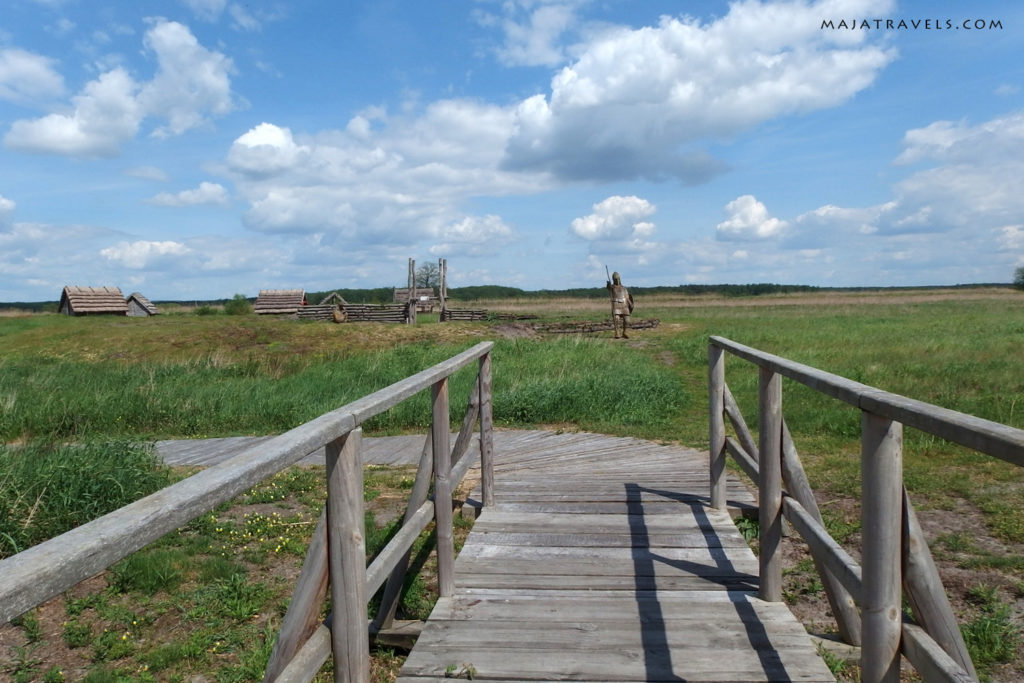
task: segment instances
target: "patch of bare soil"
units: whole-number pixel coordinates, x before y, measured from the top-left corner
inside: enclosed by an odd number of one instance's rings
[[[540,338],[535,330],[531,325],[524,323],[502,323],[493,327],[493,332],[503,338],[509,339],[520,338]]]
[[[981,512],[964,501],[958,501],[952,509],[925,509],[916,511],[919,522],[929,544],[936,566],[957,620],[962,625],[978,617],[981,612],[972,593],[980,588],[995,589],[1003,603],[1010,605],[1014,623],[1024,631],[1024,582],[1011,571],[978,565],[978,559],[1020,557],[1024,548],[1009,545],[990,535]],[[782,542],[784,598],[793,613],[811,634],[838,641],[838,629],[828,601],[813,566],[807,546],[795,531]],[[819,505],[830,513],[852,524],[861,517],[859,502],[847,499],[819,497]],[[1024,653],[1019,652],[1016,659],[989,672],[990,681],[1024,681]],[[860,533],[853,533],[842,545],[859,564],[860,560]],[[903,680],[920,680],[905,663]],[[850,651],[851,656],[857,656],[858,651]]]

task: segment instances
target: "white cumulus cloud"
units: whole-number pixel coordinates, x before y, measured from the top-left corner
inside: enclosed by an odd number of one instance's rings
[[[114,262],[127,268],[138,269],[146,268],[154,262],[164,260],[169,257],[179,257],[190,253],[190,249],[186,245],[173,241],[149,241],[141,240],[133,242],[121,242],[114,246],[101,249],[100,254],[109,261]]]
[[[625,239],[650,235],[654,229],[653,223],[642,220],[656,213],[656,207],[646,200],[635,196],[613,196],[593,205],[593,213],[573,220],[570,228],[574,234],[587,240]]]
[[[221,184],[203,181],[197,188],[176,193],[161,193],[150,199],[149,203],[159,206],[176,207],[203,205],[225,205],[229,203],[229,197],[227,191]]]
[[[0,99],[22,104],[30,104],[49,100],[63,95],[65,88],[63,78],[54,68],[54,60],[16,48],[0,49]]]
[[[309,149],[296,145],[290,129],[264,122],[251,129],[236,139],[229,150],[227,160],[232,169],[255,176],[269,175],[290,170]]]
[[[663,17],[657,27],[609,29],[584,47],[575,61],[561,69],[552,80],[550,96],[538,95],[524,100],[516,109],[516,127],[504,162],[507,168],[545,170],[565,179],[672,179],[699,184],[725,168],[697,146],[706,139],[730,136],[775,117],[837,106],[872,83],[879,72],[895,58],[895,52],[870,42],[865,31],[855,37],[819,29],[822,18],[842,9],[846,16],[888,9],[889,3],[851,1],[847,2],[732,3],[726,15],[706,24],[690,18]]]
[[[444,227],[439,236],[442,242],[431,247],[429,252],[438,256],[469,255],[475,256],[497,254],[506,246],[514,242],[518,236],[516,230],[502,221],[498,215],[488,215],[484,216],[468,216],[457,222]]]
[[[767,239],[780,236],[788,224],[784,221],[770,216],[765,205],[751,195],[743,195],[728,203],[724,208],[728,218],[716,226],[716,236],[721,240]]]
[[[0,194],[0,225],[5,223],[13,213],[16,207],[16,203]]]
[[[205,122],[208,115],[220,116],[230,112],[235,105],[231,90],[230,75],[234,69],[232,61],[221,53],[203,47],[187,27],[177,22],[159,21],[145,34],[144,45],[156,55],[159,67],[156,76],[144,86],[140,94],[140,102],[148,114],[168,119],[168,123],[154,131],[158,135],[178,135]]]
[[[85,157],[110,157],[119,154],[121,144],[135,136],[146,117],[167,121],[153,130],[156,136],[177,135],[206,122],[210,116],[221,116],[235,107],[230,85],[231,60],[217,52],[208,50],[199,44],[187,27],[176,22],[157,20],[145,35],[144,45],[157,58],[158,68],[153,80],[139,83],[121,66],[110,69],[85,85],[80,93],[71,98],[71,106],[36,119],[16,120],[3,139],[6,147],[22,151]]]
[[[512,66],[556,66],[564,61],[565,49],[560,41],[564,34],[576,25],[576,11],[580,4],[579,0],[556,0],[552,2],[521,1],[504,3],[505,16],[500,18],[483,15],[483,23],[500,25],[505,35],[504,43],[495,51],[503,63]]]

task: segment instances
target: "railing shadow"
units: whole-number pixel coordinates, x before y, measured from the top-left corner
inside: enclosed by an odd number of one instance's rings
[[[635,483],[626,483],[627,516],[630,529],[635,580],[635,596],[640,617],[642,642],[647,680],[687,680],[678,675],[673,662],[664,610],[658,597],[657,564],[665,565],[725,588],[746,632],[747,639],[757,655],[765,675],[772,680],[790,680],[778,651],[772,645],[767,632],[748,597],[758,590],[758,577],[737,570],[713,528],[705,509],[710,500],[705,497],[645,487]],[[664,556],[653,550],[642,497],[645,493],[688,505],[697,523],[697,529],[704,534],[706,546],[712,561],[712,565]]]

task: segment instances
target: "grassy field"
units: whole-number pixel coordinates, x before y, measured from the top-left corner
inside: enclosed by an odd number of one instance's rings
[[[5,515],[18,527],[37,514],[36,495],[14,495],[14,446],[50,450],[69,442],[83,445],[168,438],[278,433],[428,366],[483,339],[494,339],[494,415],[499,427],[579,429],[707,447],[706,366],[708,335],[719,335],[877,387],[1019,427],[1024,426],[1024,296],[1008,289],[776,295],[744,298],[656,296],[638,299],[634,317],[660,319],[658,328],[634,332],[628,341],[612,341],[610,333],[588,337],[535,336],[525,322],[445,323],[424,315],[417,326],[309,323],[244,316],[172,314],[150,319],[70,319],[54,315],[0,316],[0,443],[0,498],[21,501]],[[1015,635],[1024,601],[1024,477],[1019,469],[907,429],[904,474],[954,602],[987,675],[1011,681],[1024,673]],[[267,589],[259,613],[272,615],[256,624],[198,612],[184,617],[218,625],[192,631],[194,657],[152,654],[137,619],[100,617],[96,606],[88,609],[88,650],[92,666],[114,680],[186,680],[188,671],[214,671],[218,680],[249,680],[240,643],[263,635],[287,592]],[[784,413],[834,535],[855,544],[859,528],[859,413],[851,408],[787,381],[784,385]],[[213,589],[229,591],[233,574],[260,575],[279,553],[255,543],[224,544],[224,560],[237,567],[204,582],[215,556],[187,548],[209,547],[230,521],[237,537],[245,525],[246,506],[267,504],[243,501],[191,530],[200,541],[173,540],[165,550],[180,576],[176,585],[156,592],[201,606]],[[463,301],[460,306],[540,315],[545,320],[604,318],[604,300]],[[808,568],[799,557],[787,571],[787,596],[811,630],[828,630],[813,606],[822,600]],[[423,431],[430,411],[423,395],[367,425],[370,434]],[[756,371],[734,357],[727,361],[727,380],[752,426],[756,421]],[[24,665],[33,658],[31,612],[17,652],[0,652],[0,670],[34,672],[18,680],[42,680],[50,668]],[[129,568],[120,568],[100,595],[126,609],[136,588]],[[104,637],[98,624],[125,629],[136,644],[131,653],[116,658],[96,643]],[[312,511],[302,511],[304,494],[283,493],[295,528],[304,528]],[[453,382],[453,395],[465,397],[472,376],[462,372]],[[31,541],[8,531],[9,548],[0,540],[0,554]],[[180,662],[158,675],[152,661]],[[83,597],[68,596],[64,610],[68,616]],[[148,614],[147,630],[165,618]],[[187,564],[179,553],[200,558]]]

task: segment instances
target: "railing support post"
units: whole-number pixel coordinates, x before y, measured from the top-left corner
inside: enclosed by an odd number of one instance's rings
[[[432,394],[433,416],[431,429],[434,463],[435,529],[436,527],[439,597],[450,597],[454,591],[454,554],[451,469],[449,399],[448,382],[447,377],[432,385]]]
[[[760,476],[759,489],[759,541],[760,597],[765,601],[778,602],[782,601],[782,571],[780,549],[782,534],[782,479],[781,470],[782,448],[782,393],[781,376],[769,368],[759,367],[759,472]]]
[[[861,676],[864,683],[898,682],[900,675],[901,600],[901,541],[903,517],[902,460],[902,424],[863,410],[862,415],[862,559],[863,567]]]
[[[327,505],[327,528],[330,583],[333,611],[331,636],[334,659],[334,678],[335,682],[370,683],[370,663],[367,620],[366,567],[363,484],[361,448],[361,429],[356,429],[326,445]]]
[[[491,368],[491,354],[488,352],[479,359],[479,373],[478,377],[479,385],[480,423],[480,442],[482,503],[484,507],[490,507],[494,505],[494,478],[493,445],[492,381]]]
[[[725,377],[725,355],[723,350],[713,344],[709,344],[708,350],[709,364],[709,445],[710,491],[711,507],[723,511],[727,504],[727,492],[725,475],[727,454],[725,448],[724,397]]]

